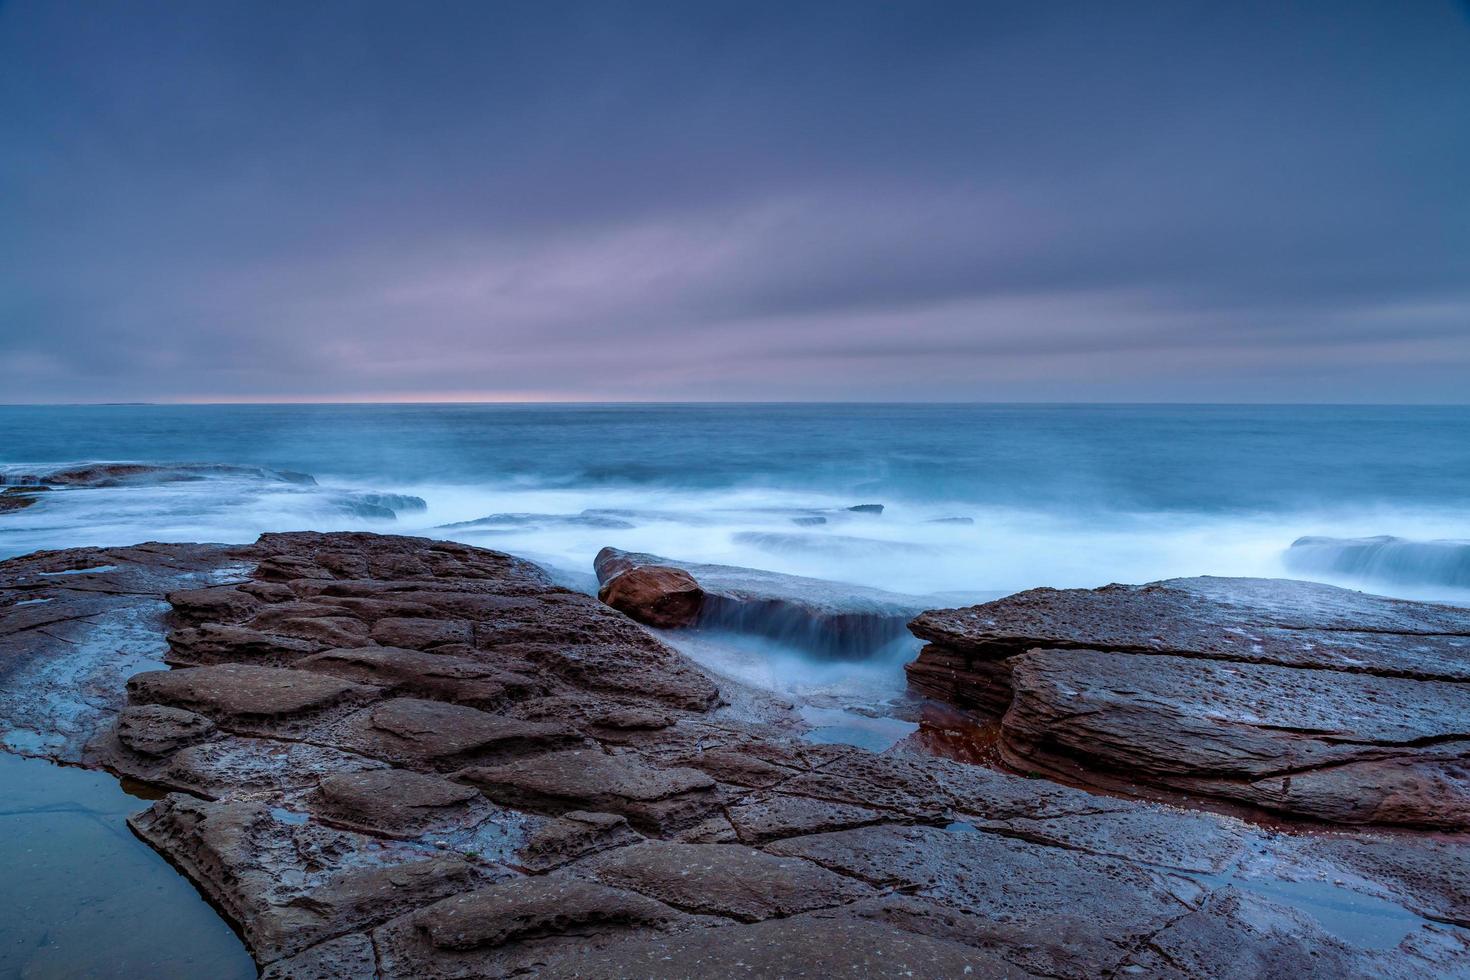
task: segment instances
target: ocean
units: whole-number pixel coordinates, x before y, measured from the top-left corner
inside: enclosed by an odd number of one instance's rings
[[[552,568],[567,584],[590,589],[592,556],[605,545],[689,560],[750,566],[912,593],[994,594],[1038,586],[1082,587],[1201,574],[1305,577],[1406,597],[1465,601],[1470,591],[1470,407],[1314,406],[750,404],[398,405],[0,406],[0,475],[12,482],[30,473],[81,462],[214,463],[311,474],[315,483],[289,482],[236,470],[190,474],[200,479],[66,490],[41,496],[33,507],[0,513],[0,558],[45,548],[171,540],[247,541],[266,530],[354,528],[443,537],[523,555]],[[1341,540],[1388,536],[1376,550]],[[1291,549],[1304,535],[1328,541]]]

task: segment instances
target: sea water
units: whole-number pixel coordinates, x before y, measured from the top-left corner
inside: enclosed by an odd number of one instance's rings
[[[996,593],[1038,586],[1081,587],[1197,574],[1306,577],[1416,598],[1470,600],[1454,557],[1470,534],[1470,407],[1034,405],[476,405],[0,406],[0,477],[43,466],[96,461],[227,463],[311,473],[317,486],[223,478],[55,493],[25,510],[0,513],[0,557],[48,548],[155,540],[247,541],[266,530],[355,528],[445,537],[529,556],[586,588],[595,551],[607,545],[688,560],[752,566],[911,593]],[[1371,564],[1288,551],[1298,537],[1381,537],[1437,543],[1420,569],[1410,548],[1396,562]],[[372,517],[343,510],[340,494],[356,490],[416,495],[426,509]],[[848,509],[881,503],[881,514]]]

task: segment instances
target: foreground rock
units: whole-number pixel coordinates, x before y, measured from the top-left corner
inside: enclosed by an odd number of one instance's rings
[[[551,586],[535,567],[504,555],[448,543],[361,534],[269,534],[251,548],[114,549],[35,556],[0,564],[0,640],[7,654],[0,717],[39,753],[106,767],[175,791],[134,817],[131,824],[233,920],[267,977],[753,977],[1448,976],[1470,972],[1470,851],[1461,835],[1290,836],[1225,817],[1103,796],[955,762],[794,740],[783,727],[726,708],[714,681],[625,617],[588,597]],[[119,636],[174,665],[168,672],[119,650]]]
[[[912,687],[959,706],[1001,715],[1001,749],[1008,763],[1023,769],[1061,772],[1084,783],[1113,786],[1136,782],[1222,798],[1289,815],[1344,824],[1387,824],[1457,831],[1470,829],[1470,610],[1387,599],[1306,582],[1202,578],[1092,590],[1033,590],[980,606],[926,613],[913,621],[912,631],[931,643],[907,669]]]
[[[907,624],[912,617],[935,605],[935,597],[913,596],[799,576],[731,566],[682,562],[647,554],[620,551],[611,547],[600,550],[594,562],[603,600],[643,623],[659,627],[698,626],[762,635],[823,656],[862,658],[908,637]]]

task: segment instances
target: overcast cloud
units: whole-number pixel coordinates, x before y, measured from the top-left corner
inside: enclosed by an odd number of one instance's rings
[[[0,2],[0,401],[377,400],[425,398],[1470,401],[1470,15],[1456,2],[1193,3],[614,3],[172,3]]]

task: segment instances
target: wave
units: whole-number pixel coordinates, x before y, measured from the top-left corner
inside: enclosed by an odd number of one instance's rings
[[[1470,540],[1414,540],[1385,535],[1365,538],[1302,537],[1293,542],[1283,558],[1287,568],[1297,573],[1351,578],[1400,586],[1440,586],[1458,589],[1470,589]]]

